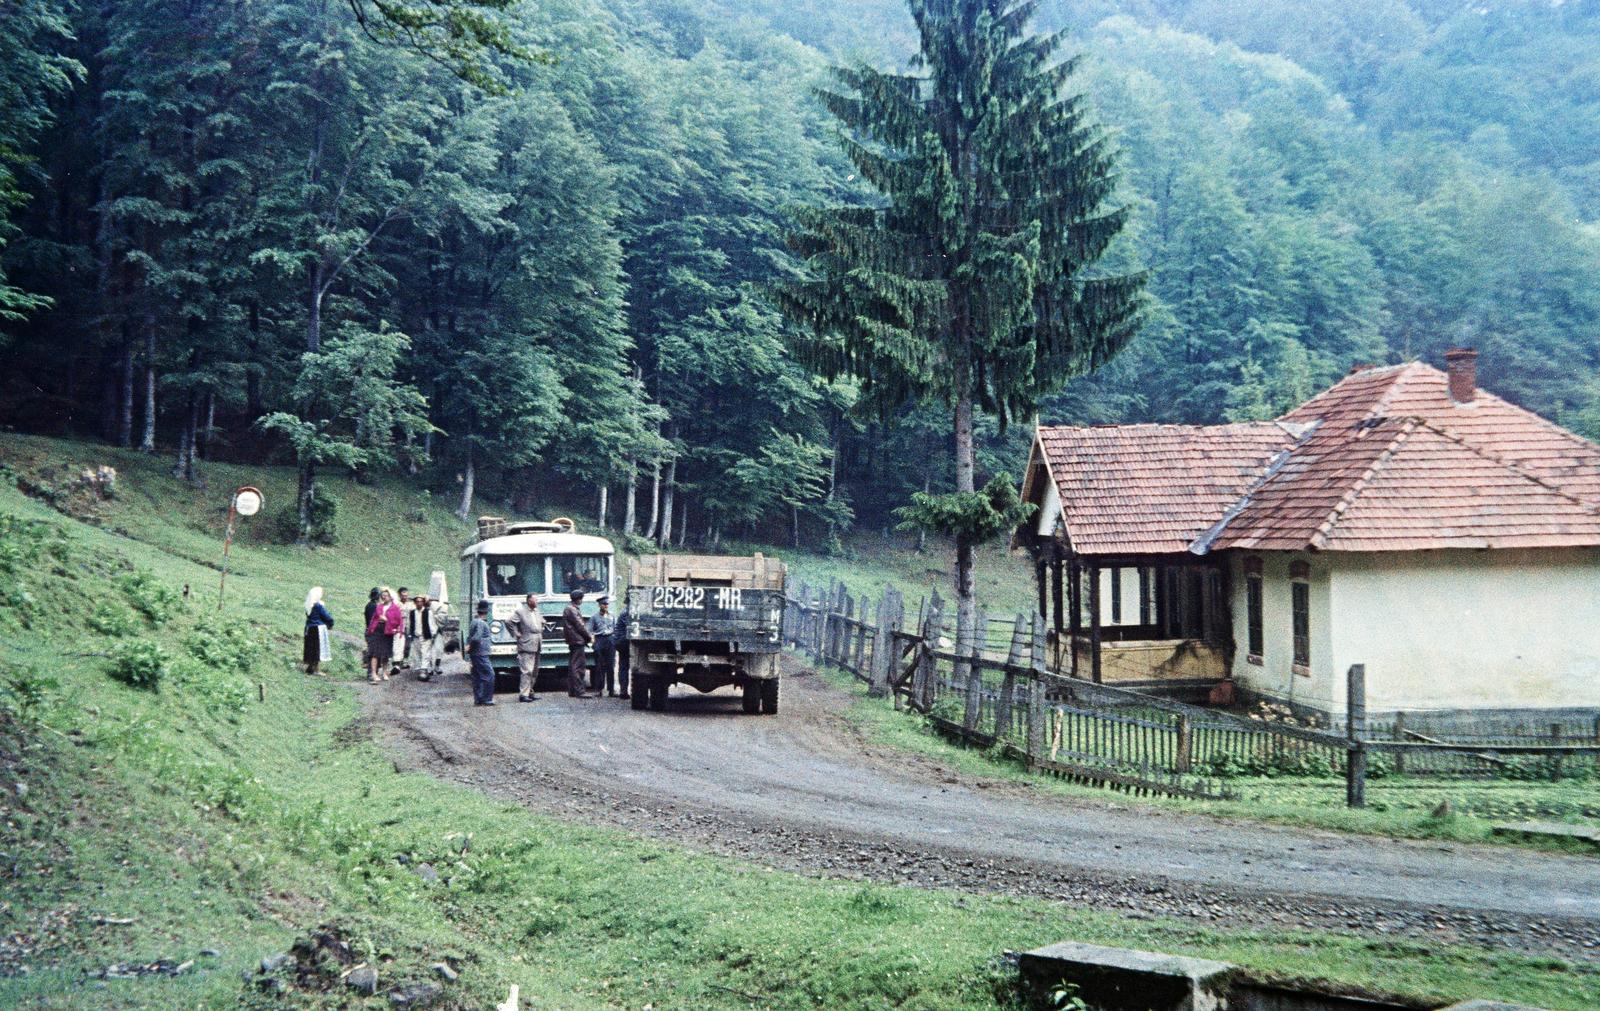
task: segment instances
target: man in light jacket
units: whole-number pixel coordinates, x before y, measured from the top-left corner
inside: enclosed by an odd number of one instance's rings
[[[539,612],[536,594],[529,593],[507,620],[505,626],[515,639],[517,646],[517,659],[520,673],[519,702],[531,702],[536,700],[536,683],[542,646],[543,620]]]
[[[585,647],[593,642],[593,637],[579,608],[584,595],[582,590],[571,590],[569,603],[562,613],[562,627],[563,637],[569,649],[569,696],[580,698],[594,697],[585,689]]]

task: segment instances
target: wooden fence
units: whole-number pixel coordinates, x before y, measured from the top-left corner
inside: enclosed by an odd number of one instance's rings
[[[965,656],[958,655],[937,592],[909,617],[902,597],[890,587],[875,601],[855,597],[841,584],[815,589],[801,582],[790,597],[785,620],[785,640],[816,661],[837,666],[869,685],[869,693],[924,714],[946,734],[976,746],[996,748],[1043,772],[1120,790],[1210,799],[1235,798],[1229,778],[1260,775],[1345,778],[1348,804],[1363,806],[1368,773],[1452,775],[1502,775],[1513,770],[1560,776],[1582,762],[1587,773],[1600,753],[1600,724],[1588,738],[1559,726],[1535,740],[1504,733],[1491,739],[1453,740],[1408,729],[1403,718],[1369,727],[1365,714],[1365,671],[1358,663],[1349,672],[1350,715],[1343,733],[1267,721],[1133,690],[1072,678],[1050,670],[1043,618],[1016,616],[1003,638],[990,618],[978,625],[984,632]]]

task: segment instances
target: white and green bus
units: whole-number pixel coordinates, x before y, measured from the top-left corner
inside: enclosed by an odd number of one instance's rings
[[[560,671],[564,678],[570,653],[560,630],[560,614],[569,602],[570,591],[577,588],[586,594],[581,609],[586,617],[597,612],[597,597],[614,592],[614,547],[605,538],[577,533],[571,519],[559,518],[546,522],[504,522],[485,517],[479,523],[479,538],[461,552],[462,578],[466,602],[463,614],[463,635],[477,601],[487,599],[491,604],[491,662],[497,673],[517,674],[515,642],[503,624],[529,592],[536,595],[545,626],[540,671]]]

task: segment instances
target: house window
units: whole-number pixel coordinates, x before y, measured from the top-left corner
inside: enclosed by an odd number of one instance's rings
[[[1310,619],[1309,592],[1310,588],[1308,582],[1297,580],[1291,583],[1292,593],[1292,619],[1293,647],[1292,662],[1295,673],[1310,676],[1310,644],[1309,627]]]
[[[1153,589],[1152,570],[1148,567],[1141,567],[1138,569],[1139,579],[1140,614],[1139,622],[1141,626],[1148,626],[1152,624],[1153,604]]]
[[[1112,601],[1111,618],[1111,624],[1120,624],[1122,619],[1121,578],[1121,568],[1112,568],[1110,574],[1110,593]]]
[[[1263,577],[1259,574],[1249,574],[1246,578],[1247,612],[1247,637],[1248,643],[1247,662],[1258,666],[1263,664],[1264,647],[1263,642]]]

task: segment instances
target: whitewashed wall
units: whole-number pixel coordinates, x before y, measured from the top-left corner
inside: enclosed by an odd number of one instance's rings
[[[1242,556],[1233,558],[1233,615],[1236,643],[1235,678],[1250,691],[1334,713],[1344,712],[1346,670],[1352,663],[1366,664],[1368,707],[1373,711],[1448,709],[1526,709],[1600,706],[1600,549],[1309,554],[1260,553],[1264,566],[1264,662],[1260,667],[1247,662],[1247,616]],[[1310,563],[1312,660],[1309,678],[1292,673],[1289,565],[1296,557]]]

